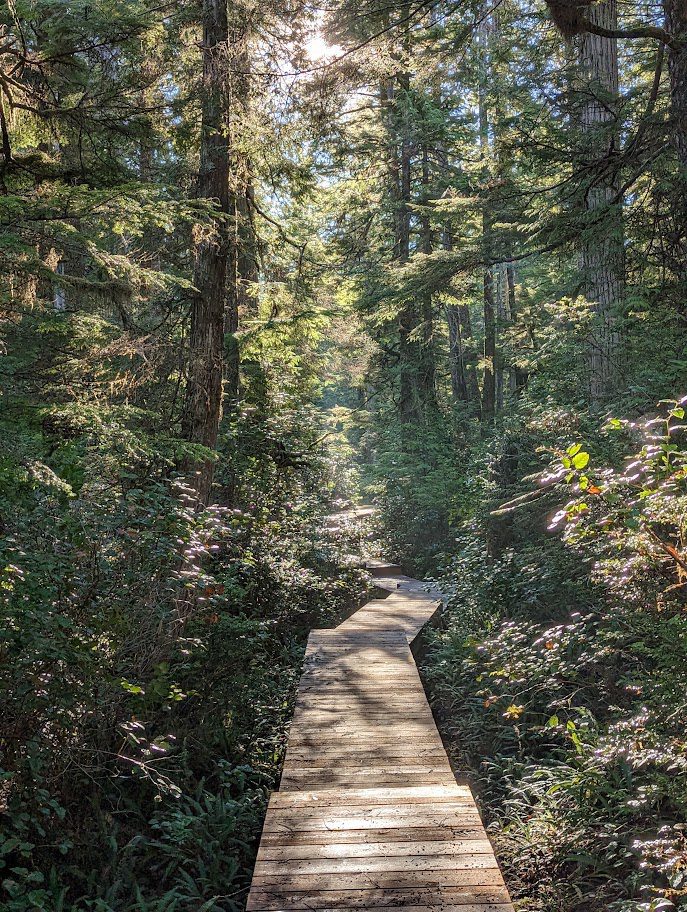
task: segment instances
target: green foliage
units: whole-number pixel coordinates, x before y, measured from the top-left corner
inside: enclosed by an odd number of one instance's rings
[[[684,194],[674,77],[676,60],[661,59],[642,37],[620,44],[620,97],[602,93],[611,115],[593,137],[609,154],[593,155],[579,109],[597,90],[541,8],[507,2],[487,12],[474,3],[418,5],[338,1],[324,12],[275,0],[231,4],[227,70],[215,89],[228,109],[220,132],[201,129],[209,75],[203,68],[202,4],[155,5],[139,0],[14,0],[0,11],[0,680],[0,906],[10,912],[238,912],[243,906],[266,797],[277,778],[308,629],[335,623],[366,587],[349,556],[362,545],[359,530],[330,533],[322,519],[336,497],[376,498],[383,523],[379,539],[363,543],[419,573],[439,573],[450,598],[445,629],[434,638],[426,672],[452,752],[477,771],[502,858],[524,907],[549,912],[658,912],[685,897],[685,503],[684,401],[654,402],[684,387]],[[227,305],[225,387],[236,388],[227,365],[238,352],[238,402],[226,400],[216,448],[181,439],[192,350],[189,312],[198,252],[219,216],[216,203],[197,200],[209,133],[228,142]],[[591,360],[607,329],[580,263],[585,250],[607,266],[608,241],[623,235],[623,286],[612,312],[612,381],[592,396]],[[188,467],[207,459],[215,465],[211,507],[199,509]],[[343,50],[332,65],[308,59],[307,39],[320,28]],[[620,24],[636,26],[637,11],[625,7]]]
[[[327,304],[316,299],[298,239],[284,245],[282,227],[266,218],[260,229],[261,294],[247,295],[245,331],[240,340],[242,404],[226,410],[217,451],[182,440],[180,422],[188,364],[188,309],[195,245],[207,228],[212,207],[196,200],[200,84],[197,7],[153,8],[139,2],[71,4],[26,0],[1,13],[2,64],[17,68],[12,86],[1,79],[2,122],[9,125],[10,159],[4,146],[0,163],[0,436],[0,702],[0,907],[11,912],[149,912],[233,912],[243,907],[267,796],[279,773],[307,632],[341,618],[365,586],[361,573],[343,562],[347,540],[333,541],[322,525],[335,475],[312,409],[322,381],[321,339],[327,322]],[[255,173],[256,198],[277,192],[293,200],[292,235],[312,239],[302,199],[311,185],[308,157],[289,130],[275,143],[283,115],[281,89],[240,124],[268,177]],[[200,511],[185,467],[207,457],[216,465],[213,505]],[[294,55],[299,38],[295,27],[287,36]]]
[[[2,556],[3,782],[7,803],[2,834],[3,884],[11,909],[197,909],[214,896],[209,908],[231,912],[240,907],[268,788],[277,774],[305,637],[310,627],[330,623],[357,596],[359,573],[339,570],[337,554],[316,530],[317,499],[283,484],[280,498],[268,487],[246,493],[261,500],[242,509],[196,512],[189,494],[157,477],[145,445],[124,462],[117,435],[118,472],[108,477],[110,437],[90,445],[80,464],[83,479],[78,494],[28,482]],[[195,615],[171,651],[155,635],[175,610],[184,590],[195,599]]]
[[[401,560],[405,566],[420,573],[432,566],[437,554],[445,545],[450,522],[461,508],[461,498],[465,493],[464,473],[456,452],[460,442],[451,432],[450,425],[437,414],[430,423],[422,427],[411,426],[401,429],[391,421],[367,434],[365,444],[374,455],[374,462],[362,477],[367,493],[379,503],[385,530],[385,552]]]
[[[640,452],[602,470],[578,442],[559,452],[552,472],[543,479],[575,494],[552,521],[566,524],[565,540],[525,532],[527,521],[520,521],[512,549],[487,562],[476,530],[465,532],[442,583],[451,593],[445,630],[432,637],[432,651],[425,671],[444,730],[457,746],[459,762],[475,767],[495,838],[515,890],[541,909],[577,908],[631,910],[674,907],[686,896],[683,820],[687,807],[687,768],[684,763],[687,624],[683,599],[684,452],[680,446],[683,405],[674,401],[663,405],[664,416],[641,422],[609,421],[610,432],[642,443]]]

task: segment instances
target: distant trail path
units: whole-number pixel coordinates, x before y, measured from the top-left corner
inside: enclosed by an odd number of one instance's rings
[[[439,593],[402,574],[398,566],[378,561],[366,562],[378,588],[391,592],[385,599],[373,599],[336,628],[310,632],[280,788],[270,799],[247,907],[252,912],[371,910],[378,912],[512,912],[509,896],[469,787],[457,784],[434,722],[409,645],[440,607]],[[374,508],[360,508],[331,517],[332,524],[372,513]]]

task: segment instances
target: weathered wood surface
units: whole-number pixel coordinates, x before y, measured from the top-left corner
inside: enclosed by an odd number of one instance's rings
[[[469,787],[456,782],[432,716],[409,645],[439,608],[439,593],[401,574],[399,567],[378,561],[369,566],[376,587],[390,591],[388,598],[372,600],[335,629],[313,631],[309,638],[280,788],[270,800],[247,906],[248,912],[372,910],[376,912],[512,912],[510,899]]]

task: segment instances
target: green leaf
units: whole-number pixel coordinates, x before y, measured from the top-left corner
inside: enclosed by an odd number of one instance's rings
[[[19,844],[20,840],[16,838],[10,838],[2,843],[0,846],[0,855],[7,854],[15,849]]]
[[[122,678],[119,683],[122,688],[128,692],[135,695],[141,695],[145,693],[144,689],[140,685],[136,685],[129,682]]]
[[[588,464],[590,457],[589,453],[582,451],[575,455],[572,461],[574,468],[578,469],[582,469]]]

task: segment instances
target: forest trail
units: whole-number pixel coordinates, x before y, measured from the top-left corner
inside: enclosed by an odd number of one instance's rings
[[[363,910],[421,912],[442,908],[443,912],[510,912],[513,907],[469,786],[457,784],[428,704],[410,647],[417,634],[439,609],[439,593],[402,574],[399,567],[378,560],[366,563],[378,587],[390,593],[384,598],[371,600],[336,628],[312,631],[308,641],[280,790],[271,796],[247,905],[249,912],[289,910]]]

